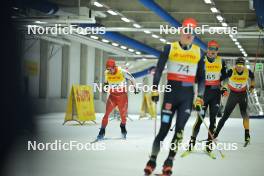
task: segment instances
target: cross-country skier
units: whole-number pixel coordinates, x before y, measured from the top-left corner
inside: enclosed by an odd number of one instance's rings
[[[227,71],[225,62],[222,60],[220,56],[218,56],[219,48],[219,44],[214,40],[212,40],[208,42],[207,56],[205,54],[204,61],[205,59],[206,77],[204,99],[204,104],[202,114],[202,118],[204,118],[208,107],[209,107],[209,109],[210,115],[209,113],[210,122],[209,129],[211,133],[212,134],[215,129],[216,117],[219,110],[220,104],[221,95],[227,95],[227,89],[224,87],[221,88],[221,81],[225,80],[227,77],[226,71]],[[198,116],[194,125],[193,128],[191,139],[189,143],[189,148],[187,149],[191,152],[195,144],[197,135],[198,135],[202,121],[200,117]],[[207,146],[206,151],[210,153],[211,152],[210,147],[209,147],[212,141],[208,140],[207,142]],[[209,140],[210,139],[210,135],[208,133],[208,138]]]
[[[180,144],[183,138],[183,133],[185,125],[191,113],[193,104],[194,94],[194,85],[196,81],[198,84],[198,95],[195,101],[195,107],[199,110],[202,108],[205,83],[205,74],[204,63],[201,48],[193,43],[194,37],[194,33],[189,33],[185,30],[189,27],[189,30],[195,28],[197,25],[196,19],[188,18],[183,21],[182,25],[183,27],[180,34],[180,41],[176,41],[169,45],[165,45],[164,50],[159,58],[154,76],[153,85],[152,99],[155,103],[159,100],[158,85],[166,63],[168,68],[167,79],[168,80],[167,84],[171,87],[171,92],[164,92],[164,99],[161,112],[161,125],[158,133],[153,143],[152,152],[149,160],[146,165],[144,171],[146,175],[150,175],[156,167],[156,162],[157,156],[160,150],[160,145],[167,135],[169,131],[174,114],[177,110],[177,118],[175,130],[175,133],[171,142],[171,145],[176,147],[171,147],[169,154],[163,165],[163,176],[171,175],[172,171],[173,161],[178,149],[178,145]]]
[[[245,146],[250,142],[249,123],[249,116],[247,110],[248,103],[247,94],[247,85],[248,79],[251,79],[250,83],[249,92],[253,92],[255,85],[254,77],[254,73],[249,69],[248,70],[245,66],[245,62],[244,58],[239,57],[241,58],[236,59],[235,67],[229,70],[227,74],[229,78],[228,82],[228,86],[230,90],[230,94],[226,103],[224,112],[223,116],[218,123],[217,127],[214,134],[215,139],[219,134],[226,121],[227,120],[237,104],[238,104],[240,109],[241,115],[243,119],[243,124],[245,131]]]
[[[127,86],[127,81],[130,80],[134,87],[134,93],[137,95],[138,91],[136,87],[136,83],[134,78],[129,72],[125,70],[120,67],[117,67],[114,59],[108,59],[106,63],[105,79],[105,83],[108,87],[109,96],[106,103],[106,111],[104,116],[102,120],[101,128],[97,137],[98,140],[103,139],[105,135],[105,129],[108,123],[108,119],[110,114],[112,111],[116,106],[118,107],[121,119],[121,123],[120,126],[123,139],[124,137],[125,139],[127,134],[126,125],[126,121],[128,105]]]

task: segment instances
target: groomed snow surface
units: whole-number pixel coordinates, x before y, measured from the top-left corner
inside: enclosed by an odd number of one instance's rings
[[[128,133],[127,140],[123,140],[115,139],[120,137],[120,121],[114,120],[110,121],[106,130],[106,138],[110,138],[95,145],[103,145],[106,150],[100,151],[83,150],[79,151],[76,149],[69,151],[54,151],[50,150],[46,151],[27,151],[28,144],[27,140],[22,140],[17,143],[9,159],[5,176],[142,176],[144,167],[149,157],[154,136],[153,131],[154,121],[146,119],[138,120],[138,116],[134,115],[129,115],[134,121],[128,120],[127,127]],[[238,143],[238,150],[234,151],[223,151],[226,157],[222,159],[217,151],[214,151],[217,156],[216,160],[211,159],[206,155],[201,152],[192,154],[184,158],[179,157],[183,150],[180,150],[174,162],[173,175],[178,176],[263,176],[264,170],[263,164],[264,158],[264,143],[263,139],[264,133],[264,120],[258,119],[253,119],[250,121],[251,131],[251,143],[247,148],[243,148],[244,134],[242,119],[229,119],[220,134],[218,140],[232,143],[234,142]],[[63,127],[64,113],[44,114],[36,118],[39,126],[39,131],[36,137],[30,141],[36,140],[37,143],[46,142],[53,142],[60,139],[63,143],[71,141],[76,141],[83,144],[88,143],[94,140],[99,132],[100,122],[102,114],[97,114],[97,124],[89,123],[81,126],[74,122],[69,122]],[[189,120],[185,128],[184,137],[184,142],[188,142],[195,119],[194,114]],[[158,157],[157,166],[155,173],[161,172],[163,162],[167,156],[168,152],[163,150]],[[202,124],[198,139],[205,139],[207,135],[205,126]],[[168,134],[166,141],[170,141],[173,135],[174,131]],[[208,125],[208,119],[206,121]]]

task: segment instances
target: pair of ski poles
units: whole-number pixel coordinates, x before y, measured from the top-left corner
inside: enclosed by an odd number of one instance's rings
[[[211,139],[216,146],[217,146],[217,143],[215,139],[208,126],[204,120],[204,118],[203,118],[201,113],[203,113],[201,111],[197,111],[197,114],[199,118],[200,118],[202,122],[205,126]],[[221,150],[217,149],[220,154],[223,159],[225,156]],[[170,131],[174,131],[173,130],[176,125],[176,122],[174,125],[170,130]]]

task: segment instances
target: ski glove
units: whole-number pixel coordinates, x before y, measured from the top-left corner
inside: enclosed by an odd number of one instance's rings
[[[225,97],[227,97],[229,95],[228,91],[226,87],[222,87],[221,90],[221,95]]]
[[[201,111],[202,109],[202,105],[203,107],[204,102],[202,98],[198,96],[195,101],[194,106],[196,111]]]

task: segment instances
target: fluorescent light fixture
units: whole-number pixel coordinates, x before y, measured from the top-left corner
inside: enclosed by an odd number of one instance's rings
[[[143,31],[147,34],[150,34],[151,32],[147,30]]]
[[[125,46],[121,46],[122,49],[127,49],[127,47]]]
[[[219,12],[217,8],[215,7],[211,7],[210,10],[214,13],[215,13]]]
[[[125,22],[129,23],[130,21],[128,18],[124,17],[122,17],[121,20],[123,20]]]
[[[134,49],[129,48],[128,51],[133,52],[134,52]]]
[[[223,27],[227,27],[228,26],[227,23],[223,22],[221,23]]]
[[[92,4],[98,7],[103,7],[103,5],[96,1]]]
[[[212,4],[212,1],[210,0],[205,0],[203,1],[207,4]]]
[[[237,39],[235,38],[233,38],[232,41],[237,42]]]
[[[221,15],[217,15],[216,17],[221,23],[224,19]]]
[[[118,15],[118,13],[112,10],[107,10],[108,13],[115,16],[116,15]]]
[[[249,63],[249,60],[246,60],[246,63]]]
[[[39,21],[35,21],[35,23],[40,24],[46,24],[48,22]]]
[[[112,43],[112,45],[117,47],[118,46],[120,45],[116,43]]]
[[[229,34],[230,39],[231,38],[233,38],[235,37],[231,34]]]
[[[107,43],[109,43],[109,40],[103,39],[102,38],[102,42]]]
[[[91,35],[90,38],[96,39],[96,41],[99,37]]]
[[[236,46],[240,49],[243,47],[240,45]]]
[[[247,57],[249,55],[246,53],[245,52],[244,57]]]
[[[239,45],[239,42],[235,42],[236,45]]]
[[[246,65],[247,68],[250,69],[250,65]]]
[[[141,26],[140,25],[135,23],[135,24],[132,25],[136,28],[141,28]]]
[[[172,43],[168,42],[166,44],[170,45]]]
[[[139,55],[142,53],[138,51],[137,50],[136,54]]]
[[[242,48],[240,48],[240,51],[243,52],[245,50]]]
[[[152,37],[155,38],[159,38],[159,36],[158,35],[152,34]]]
[[[161,43],[162,42],[166,42],[166,40],[162,38],[160,38]]]

